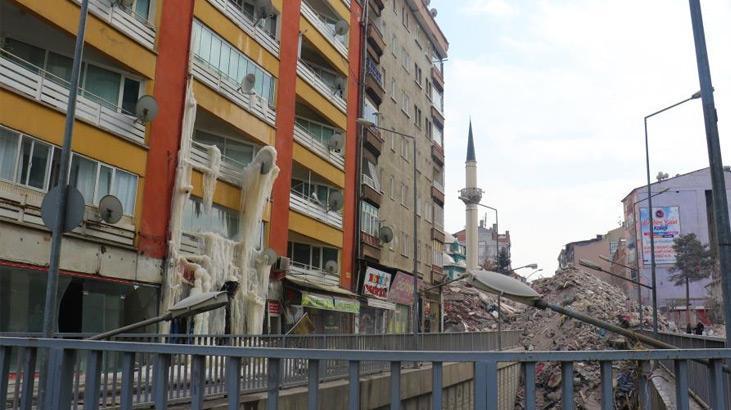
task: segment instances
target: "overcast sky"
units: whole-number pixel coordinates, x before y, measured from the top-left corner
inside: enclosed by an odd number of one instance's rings
[[[464,166],[468,120],[472,118],[478,162],[478,185],[486,191],[482,202],[500,209],[501,230],[511,230],[513,266],[536,262],[550,275],[557,269],[557,256],[564,243],[591,238],[617,227],[622,217],[621,198],[645,180],[643,116],[685,98],[699,89],[689,12],[687,0],[434,0],[430,4],[438,9],[437,20],[451,43],[446,68],[446,198],[445,227],[452,233],[464,227],[464,206],[457,198],[457,191],[464,186]],[[701,105],[699,99],[650,120],[651,170],[653,177],[661,170],[673,175],[708,166]],[[702,0],[705,26],[725,163],[731,163],[731,54],[731,3],[727,0]]]

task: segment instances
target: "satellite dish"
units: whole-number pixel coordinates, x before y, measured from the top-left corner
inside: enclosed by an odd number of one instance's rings
[[[379,228],[379,239],[381,243],[389,243],[394,239],[394,235],[393,230],[388,226],[384,225]]]
[[[277,262],[278,257],[279,257],[276,251],[275,251],[271,248],[267,248],[259,255],[259,259],[262,264],[268,265],[272,265]]]
[[[438,13],[436,8],[432,8],[430,11],[430,13],[433,18],[437,17],[437,15]]]
[[[99,202],[98,208],[101,219],[106,222],[111,224],[115,224],[120,221],[123,215],[123,206],[120,200],[116,196],[112,195],[103,196]]]
[[[343,19],[340,19],[335,25],[335,26],[334,30],[336,35],[341,36],[345,35],[349,30],[349,26],[347,21]]]
[[[336,131],[327,142],[327,146],[329,150],[339,152],[342,150],[344,143],[344,136],[342,132]]]
[[[344,202],[342,193],[339,191],[331,191],[328,197],[328,211],[338,211],[342,209]]]
[[[112,2],[115,6],[116,5],[126,8],[130,8],[133,6],[134,0],[115,0]]]
[[[240,84],[239,90],[246,94],[252,94],[254,86],[255,86],[256,78],[255,74],[251,73],[245,75]]]
[[[143,123],[146,123],[153,120],[157,116],[159,108],[156,99],[152,96],[148,95],[144,95],[140,97],[136,104],[135,113],[138,120]]]
[[[341,77],[337,77],[335,81],[335,88],[333,92],[333,93],[338,95],[342,97],[344,95],[344,91],[346,86],[345,80]]]
[[[431,2],[431,0],[423,0],[423,3],[425,6],[429,6]]]
[[[325,263],[324,270],[325,272],[332,275],[337,274],[339,271],[339,266],[337,262],[338,261],[331,260]]]
[[[255,0],[255,8],[257,16],[257,24],[262,19],[270,17],[274,14],[274,7],[271,0]]]
[[[267,149],[261,149],[256,155],[255,160],[259,161],[261,165],[260,174],[264,175],[270,172],[270,171],[274,165],[274,157],[271,151]]]

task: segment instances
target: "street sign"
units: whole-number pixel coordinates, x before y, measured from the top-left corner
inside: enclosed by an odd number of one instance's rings
[[[72,186],[67,186],[67,192],[66,213],[62,230],[64,233],[72,230],[80,225],[83,219],[85,208],[85,204],[83,196],[79,190]],[[41,207],[41,214],[43,222],[49,229],[53,230],[59,216],[59,210],[58,206],[60,197],[63,191],[61,187],[57,185],[48,192],[44,197]]]

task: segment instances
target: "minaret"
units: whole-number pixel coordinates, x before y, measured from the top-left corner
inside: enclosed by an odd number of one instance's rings
[[[466,187],[461,190],[460,198],[466,205],[466,251],[467,271],[478,268],[478,204],[481,199],[483,191],[477,187],[477,164],[475,152],[471,120],[470,120],[468,136],[468,142],[465,171],[466,183]]]

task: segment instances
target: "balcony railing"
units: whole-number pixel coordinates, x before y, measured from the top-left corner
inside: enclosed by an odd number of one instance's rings
[[[279,42],[263,29],[258,26],[254,27],[254,22],[242,12],[240,6],[229,0],[207,0],[212,4],[231,20],[235,23],[246,33],[257,41],[261,45],[276,56],[279,56],[279,51],[280,47]]]
[[[342,211],[327,211],[325,207],[327,205],[317,203],[303,196],[298,192],[290,191],[290,207],[291,209],[335,227],[342,229],[343,223]]]
[[[371,58],[367,58],[367,65],[366,63],[367,73],[370,75],[383,87],[384,86],[383,81],[382,74],[378,66]]]
[[[7,51],[0,49],[0,85],[20,94],[65,113],[67,108],[69,91],[69,83],[62,79],[31,64]],[[136,121],[134,116],[123,113],[121,109],[108,103],[102,104],[84,96],[90,93],[82,92],[77,97],[76,118],[136,143],[145,144],[145,126]]]
[[[123,6],[117,2],[109,0],[89,0],[89,12],[119,30],[132,39],[147,48],[151,50],[155,48],[155,44],[156,30],[153,24],[149,22],[147,18],[138,15],[132,10]],[[80,4],[80,0],[73,0],[75,3]]]
[[[340,36],[336,34],[333,26],[322,19],[317,11],[308,5],[306,1],[302,1],[301,6],[301,12],[310,23],[317,28],[320,33],[327,39],[340,54],[347,58],[348,54],[347,36]]]
[[[299,123],[295,122],[294,134],[295,140],[299,142],[322,158],[330,162],[341,170],[344,169],[344,157],[342,153],[331,150],[314,136],[305,129]],[[335,129],[324,124],[318,123],[314,121],[306,119],[305,121],[314,122],[321,126]]]
[[[340,282],[340,274],[329,274],[318,268],[310,266],[293,261],[291,261],[290,272],[287,274],[308,279],[327,285],[338,287]]]
[[[234,159],[225,156],[221,156],[220,179],[238,186],[241,186],[243,175],[243,171],[246,165]],[[199,168],[197,169],[207,168],[210,163],[208,148],[208,145],[203,144],[193,141],[192,143],[190,159],[193,166]]]
[[[250,112],[274,127],[276,120],[276,114],[274,109],[269,106],[268,102],[258,96],[240,91],[240,85],[223,75],[204,61],[194,57],[192,67],[192,71],[195,78],[196,78],[243,109]]]
[[[442,193],[446,192],[445,191],[443,183],[435,179],[435,180],[432,181],[432,186],[437,189]]]
[[[346,112],[347,106],[346,102],[343,96],[345,90],[339,90],[322,80],[315,70],[309,67],[307,62],[298,59],[297,68],[297,73],[323,96],[335,105],[340,110],[344,113]]]
[[[523,405],[527,408],[536,408],[536,369],[541,362],[558,362],[561,367],[560,397],[566,408],[571,408],[574,396],[574,367],[593,362],[600,362],[601,408],[614,409],[613,362],[638,362],[640,368],[658,360],[672,360],[676,371],[675,392],[677,409],[688,409],[690,405],[688,366],[690,360],[708,360],[711,365],[704,376],[719,401],[724,397],[722,361],[731,359],[731,349],[606,351],[556,351],[546,352],[502,351],[456,351],[447,347],[420,351],[388,350],[381,346],[373,350],[356,350],[279,347],[279,345],[237,343],[220,336],[209,336],[210,345],[188,345],[184,336],[167,337],[167,343],[115,342],[57,339],[0,337],[0,400],[20,403],[29,409],[34,398],[39,352],[47,353],[49,360],[48,373],[39,375],[49,384],[41,408],[66,408],[83,400],[87,408],[114,406],[129,408],[138,403],[154,403],[157,408],[164,408],[173,400],[201,408],[206,396],[225,397],[229,408],[236,409],[241,405],[241,393],[254,390],[267,391],[267,408],[277,409],[281,387],[294,384],[307,385],[308,409],[318,409],[320,404],[319,389],[322,380],[330,378],[328,363],[337,363],[333,373],[348,380],[347,409],[358,409],[360,401],[360,377],[374,367],[380,373],[390,368],[390,396],[392,409],[400,407],[402,363],[417,362],[432,366],[431,408],[442,408],[443,365],[449,362],[473,363],[474,367],[474,409],[494,408],[500,397],[498,370],[502,364],[517,363],[521,366],[524,386]],[[649,393],[649,379],[640,371],[639,392]],[[642,408],[649,408],[649,394],[640,394]],[[11,354],[18,358],[16,368],[9,368]]]

